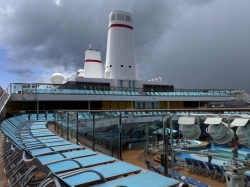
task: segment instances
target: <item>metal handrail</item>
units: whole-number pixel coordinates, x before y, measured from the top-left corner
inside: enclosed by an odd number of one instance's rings
[[[2,99],[3,95],[7,94],[5,93],[10,94],[11,93],[11,89],[9,91],[9,88],[11,88],[11,83],[10,85],[9,83],[7,87],[3,92],[1,96],[0,94],[0,101]]]
[[[11,84],[9,84],[6,89],[5,89],[0,97],[0,100],[3,99],[4,96],[10,94],[11,94]],[[3,104],[3,106],[0,106],[1,108],[0,109],[0,113],[1,113],[7,101],[7,98],[6,100]]]

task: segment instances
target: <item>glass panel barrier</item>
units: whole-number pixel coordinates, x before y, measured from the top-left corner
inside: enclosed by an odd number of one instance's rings
[[[170,96],[195,97],[199,96],[206,97],[234,97],[240,90],[231,90],[227,89],[223,90],[211,89],[175,89],[172,91],[160,90],[154,91],[153,89],[149,90],[145,90],[142,88],[115,87],[99,86],[89,86],[91,85],[86,86],[82,85],[55,85],[51,84],[23,83],[22,84],[18,83],[12,83],[11,86],[12,93],[20,94],[23,93],[51,94],[79,94],[86,95],[84,94],[99,95],[129,95],[138,96],[142,95],[147,96]]]

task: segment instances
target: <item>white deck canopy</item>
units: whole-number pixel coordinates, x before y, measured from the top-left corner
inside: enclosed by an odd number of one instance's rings
[[[188,125],[195,124],[195,117],[180,117],[178,121],[178,124],[183,125]]]
[[[204,123],[207,124],[220,124],[222,120],[222,118],[207,118]]]
[[[231,126],[245,126],[246,124],[249,120],[250,119],[237,118],[235,119],[234,120],[230,125]]]

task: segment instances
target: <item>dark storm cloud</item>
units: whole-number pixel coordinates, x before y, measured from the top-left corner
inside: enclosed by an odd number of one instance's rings
[[[165,19],[171,20],[171,9],[168,2],[161,3],[157,3],[149,1],[127,1],[122,3],[115,1],[91,1],[62,1],[59,7],[52,1],[39,1],[29,0],[25,1],[19,1],[12,12],[2,17],[1,22],[6,26],[0,28],[0,42],[2,46],[9,49],[8,58],[10,62],[26,65],[30,62],[42,68],[52,69],[55,71],[59,66],[63,66],[66,72],[68,70],[75,71],[83,66],[84,56],[84,51],[88,48],[88,44],[92,43],[94,48],[102,51],[102,58],[105,63],[107,35],[108,16],[111,11],[117,9],[129,11],[134,14],[135,28],[137,28],[136,41],[137,48],[146,50],[148,45],[155,45],[154,42],[158,40],[168,25],[157,27],[158,20]],[[152,6],[159,11],[151,14]],[[143,54],[143,51],[138,50],[139,53]],[[168,13],[164,15],[164,10]]]
[[[102,61],[105,62],[107,39],[108,15],[113,10],[122,10],[132,12],[134,20],[136,51],[139,77],[143,79],[149,79],[157,77],[161,77],[170,83],[174,83],[179,87],[207,87],[247,88],[248,71],[250,58],[249,54],[250,34],[249,19],[250,15],[249,8],[250,3],[246,0],[238,2],[222,0],[218,1],[202,1],[198,0],[178,1],[135,1],[131,0],[125,1],[93,1],[89,0],[59,1],[58,5],[52,0],[41,1],[37,0],[14,0],[0,2],[0,47],[8,50],[8,61],[14,64],[29,67],[34,66],[48,73],[59,71],[63,73],[71,73],[83,67],[84,53],[90,42],[94,48],[100,50],[102,54]]]
[[[152,55],[147,55],[143,58],[154,63],[150,68],[145,70],[145,76],[151,73],[152,78],[160,76],[163,77],[180,88],[238,88],[250,90],[248,83],[250,76],[248,70],[250,67],[250,55],[249,51],[250,47],[250,24],[247,18],[250,17],[249,9],[250,5],[250,1],[241,1],[241,3],[230,1],[230,4],[227,4],[223,1],[216,1],[211,4],[207,4],[199,9],[195,7],[189,8],[185,13],[185,17],[180,17],[174,25],[172,31],[166,33],[162,38],[162,43],[152,49]]]
[[[17,75],[17,76],[21,77],[30,76],[34,74],[35,73],[28,68],[24,69],[10,69],[6,71],[6,72]]]

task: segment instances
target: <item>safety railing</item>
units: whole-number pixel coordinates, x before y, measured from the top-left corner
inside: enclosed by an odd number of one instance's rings
[[[206,97],[236,97],[240,90],[220,89],[164,89],[151,89],[151,91],[146,90],[142,88],[115,87],[109,86],[100,86],[90,85],[86,86],[78,85],[64,85],[42,84],[33,83],[35,84],[26,83],[28,84],[22,83],[12,83],[10,87],[10,93],[15,94],[55,94],[59,94],[82,95],[112,95],[135,96],[148,96],[161,97],[159,96],[166,97]]]

